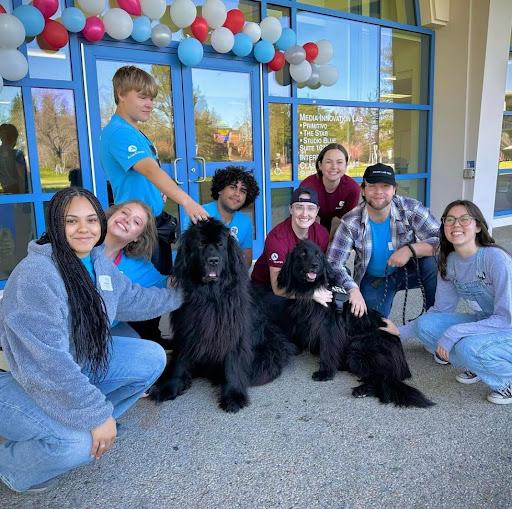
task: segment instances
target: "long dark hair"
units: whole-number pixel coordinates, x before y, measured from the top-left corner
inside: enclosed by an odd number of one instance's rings
[[[495,240],[488,231],[488,225],[479,207],[471,201],[467,200],[456,200],[447,205],[441,217],[440,237],[438,261],[438,267],[442,278],[446,280],[447,259],[449,254],[454,251],[454,247],[452,243],[447,240],[444,230],[444,226],[443,222],[451,209],[457,206],[463,206],[469,215],[473,217],[476,223],[481,229],[476,235],[476,245],[487,247],[491,246],[500,248],[505,251],[501,246],[496,245]]]
[[[106,235],[107,227],[106,217],[96,197],[90,192],[84,189],[76,187],[70,187],[57,192],[53,197],[49,204],[46,224],[48,229],[37,242],[41,245],[50,243],[52,247],[52,257],[58,268],[66,288],[71,317],[71,332],[76,354],[77,360],[99,378],[105,374],[108,365],[110,353],[110,327],[104,302],[85,267],[68,243],[65,231],[65,216],[71,202],[76,197],[84,197],[90,202],[98,216],[101,227],[101,235],[96,245],[102,244]]]

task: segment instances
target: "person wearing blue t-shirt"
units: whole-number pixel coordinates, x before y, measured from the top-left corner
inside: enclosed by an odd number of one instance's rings
[[[157,219],[162,214],[166,197],[179,204],[194,223],[199,220],[208,218],[207,212],[175,183],[160,166],[156,149],[152,143],[139,129],[139,122],[144,122],[149,119],[158,90],[157,85],[153,77],[144,71],[134,66],[124,66],[117,70],[113,78],[114,97],[117,107],[115,113],[101,134],[100,151],[101,164],[111,184],[115,205],[133,199],[139,199],[148,205]],[[172,255],[169,247],[160,243],[160,249],[164,250],[157,262],[162,268],[170,265],[168,258]]]
[[[112,260],[119,270],[133,282],[147,288],[154,287],[163,288],[167,287],[167,276],[161,274],[150,261],[152,251],[156,242],[156,235],[155,222],[150,208],[144,203],[139,200],[132,200],[121,204],[110,207],[106,212],[107,220],[107,232],[104,242],[105,249],[104,254]],[[114,334],[133,337],[141,337],[152,340],[167,348],[169,346],[167,341],[161,338],[159,327],[160,316],[154,319],[138,322],[115,322],[113,332]]]
[[[212,180],[211,195],[215,201],[205,204],[204,208],[211,216],[223,222],[244,251],[244,255],[248,266],[251,267],[252,261],[253,224],[249,215],[239,210],[252,205],[259,194],[259,187],[253,176],[242,168],[234,166],[229,166],[225,168],[217,170]],[[187,220],[183,225],[184,230],[190,224]]]

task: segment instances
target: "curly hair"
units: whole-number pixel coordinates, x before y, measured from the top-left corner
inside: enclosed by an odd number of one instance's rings
[[[322,172],[320,169],[320,162],[321,164],[326,153],[330,150],[339,150],[344,154],[345,158],[345,162],[348,164],[349,159],[349,155],[347,151],[343,145],[336,143],[330,143],[323,148],[318,155],[315,164],[316,170],[318,175],[322,178]]]
[[[47,230],[37,242],[39,245],[52,244],[52,257],[58,268],[66,289],[71,320],[71,334],[75,349],[78,363],[82,363],[94,373],[99,379],[105,374],[108,366],[110,354],[110,325],[104,301],[97,289],[85,267],[67,241],[65,230],[65,216],[72,200],[76,197],[84,197],[90,202],[98,217],[101,227],[101,234],[96,246],[103,243],[107,230],[106,217],[97,198],[90,191],[77,187],[70,187],[57,192],[50,201],[48,209],[47,223]]]
[[[256,200],[260,192],[257,182],[251,173],[238,166],[227,166],[225,169],[217,169],[212,179],[211,195],[214,200],[218,200],[219,194],[224,188],[232,184],[236,184],[240,182],[246,187],[247,191],[246,199],[241,208],[249,206]]]
[[[144,202],[134,199],[115,205],[113,205],[105,212],[107,221],[111,218],[113,214],[125,206],[132,204],[137,204],[145,211],[148,219],[144,228],[138,239],[127,244],[124,248],[124,252],[127,257],[151,259],[152,255],[157,243],[157,233],[155,219],[151,210]]]

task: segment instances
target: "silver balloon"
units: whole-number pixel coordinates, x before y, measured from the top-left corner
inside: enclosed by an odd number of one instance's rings
[[[298,64],[290,64],[290,74],[293,79],[297,82],[307,82],[311,75],[311,64],[306,60]]]
[[[299,45],[295,45],[288,49],[285,53],[285,58],[287,62],[294,65],[298,65],[304,61],[306,57],[306,53],[303,47]]]
[[[312,89],[314,89],[319,88],[320,84],[320,79],[319,68],[316,64],[311,64],[312,71],[311,74],[310,78],[306,81],[306,86]]]
[[[161,48],[166,47],[171,43],[172,37],[172,33],[169,27],[161,23],[156,25],[152,28],[151,39],[154,45]]]

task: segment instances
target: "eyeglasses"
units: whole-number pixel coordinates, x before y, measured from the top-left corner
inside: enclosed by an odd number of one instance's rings
[[[474,219],[473,217],[468,214],[466,214],[459,217],[457,217],[449,215],[445,217],[442,218],[442,223],[446,226],[453,226],[456,224],[457,220],[461,226],[468,226]]]

